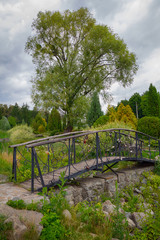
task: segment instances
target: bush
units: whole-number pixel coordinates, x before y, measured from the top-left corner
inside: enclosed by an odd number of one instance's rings
[[[19,143],[31,140],[34,138],[33,130],[32,128],[27,126],[28,125],[18,125],[20,126],[15,126],[15,127],[8,131],[10,135],[10,141],[13,143]]]
[[[138,122],[138,131],[142,132],[151,136],[158,138],[160,137],[160,119],[157,117],[145,117],[141,118]]]
[[[101,116],[94,122],[93,127],[96,127],[104,125],[109,121],[109,116],[103,115],[105,116]]]
[[[9,130],[11,127],[8,120],[4,115],[0,121],[0,129],[4,131]]]

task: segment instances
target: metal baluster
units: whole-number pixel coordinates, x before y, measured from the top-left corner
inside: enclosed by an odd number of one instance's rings
[[[32,146],[31,153],[32,166],[31,171],[31,191],[33,194],[34,190],[34,153],[33,148]]]
[[[14,147],[13,152],[13,163],[12,172],[14,180],[17,181],[17,170],[16,172],[17,168],[16,170],[17,166],[16,157],[16,147]]]
[[[138,144],[138,134],[139,133],[135,132],[136,136],[136,161],[138,157],[138,146],[137,148]]]
[[[76,163],[76,155],[75,142],[75,138],[73,138],[73,145],[74,157],[74,163]]]
[[[70,167],[71,163],[70,152],[70,140],[69,138],[69,142],[68,155],[68,159],[69,173],[69,179],[70,177]]]
[[[50,147],[48,143],[48,154],[47,158],[48,168],[48,172],[49,174],[50,166],[49,168],[49,163],[50,155],[49,157]]]
[[[96,134],[96,167],[98,170],[98,150],[99,142],[98,135],[98,131]]]

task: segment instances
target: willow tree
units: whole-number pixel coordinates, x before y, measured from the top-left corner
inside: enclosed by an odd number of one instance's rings
[[[47,11],[38,13],[37,18],[33,20],[32,26],[33,32],[26,42],[25,50],[32,56],[34,64],[36,65],[36,74],[32,81],[33,87],[32,95],[34,103],[50,108],[53,107],[59,108],[65,112],[67,117],[68,125],[69,126],[71,122],[71,116],[74,115],[73,110],[79,102],[79,98],[86,98],[95,91],[103,93],[103,96],[106,97],[107,90],[114,81],[120,82],[124,86],[133,82],[133,76],[137,70],[136,59],[134,53],[129,52],[127,47],[123,40],[118,37],[118,35],[113,33],[107,26],[96,24],[96,21],[85,7],[73,12],[66,10],[64,13]]]

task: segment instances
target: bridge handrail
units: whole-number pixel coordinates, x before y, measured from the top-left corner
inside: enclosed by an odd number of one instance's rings
[[[26,142],[18,144],[11,145],[8,147],[12,148],[22,146],[27,146],[28,148],[28,144],[32,144],[42,142],[43,144],[41,145],[43,145],[45,140],[49,140],[48,141],[51,139],[54,139],[62,136],[63,138],[63,136],[72,135],[83,132],[83,133],[85,132],[89,132],[87,131],[78,131],[74,132],[70,132],[61,134],[48,137],[39,139],[33,140]]]
[[[100,130],[92,131],[88,131],[84,132],[81,134],[74,135],[72,136],[68,136],[63,138],[59,138],[51,140],[45,141],[40,142],[31,144],[26,144],[27,149],[28,148],[37,147],[35,146],[40,146],[53,143],[64,141],[70,139],[76,138],[87,135],[101,132],[105,132],[118,131],[116,132],[120,131],[124,131],[133,132],[138,134],[142,134],[142,135],[150,138],[157,141],[160,141],[160,139],[156,139],[156,138],[146,134],[139,131],[134,130],[130,129],[118,128],[113,128],[111,129]],[[57,137],[61,135],[56,135]]]

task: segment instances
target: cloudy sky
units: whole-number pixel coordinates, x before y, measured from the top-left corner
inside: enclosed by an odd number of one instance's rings
[[[54,11],[58,10],[63,11],[67,9],[76,10],[81,7],[88,7],[97,21],[97,23],[102,23],[107,25],[124,40],[130,50],[136,54],[139,67],[138,71],[134,78],[134,82],[131,86],[124,88],[116,83],[112,85],[110,92],[113,97],[112,105],[123,99],[128,99],[136,92],[141,94],[146,91],[151,83],[160,91],[160,0],[0,0],[0,104],[15,104],[16,101],[20,106],[24,103],[26,103],[31,107],[33,107],[31,96],[31,84],[30,80],[34,73],[34,66],[31,57],[24,52],[24,47],[28,37],[31,33],[31,25],[34,18],[36,18],[38,12],[48,10]],[[106,105],[103,105],[103,110],[106,110]]]

